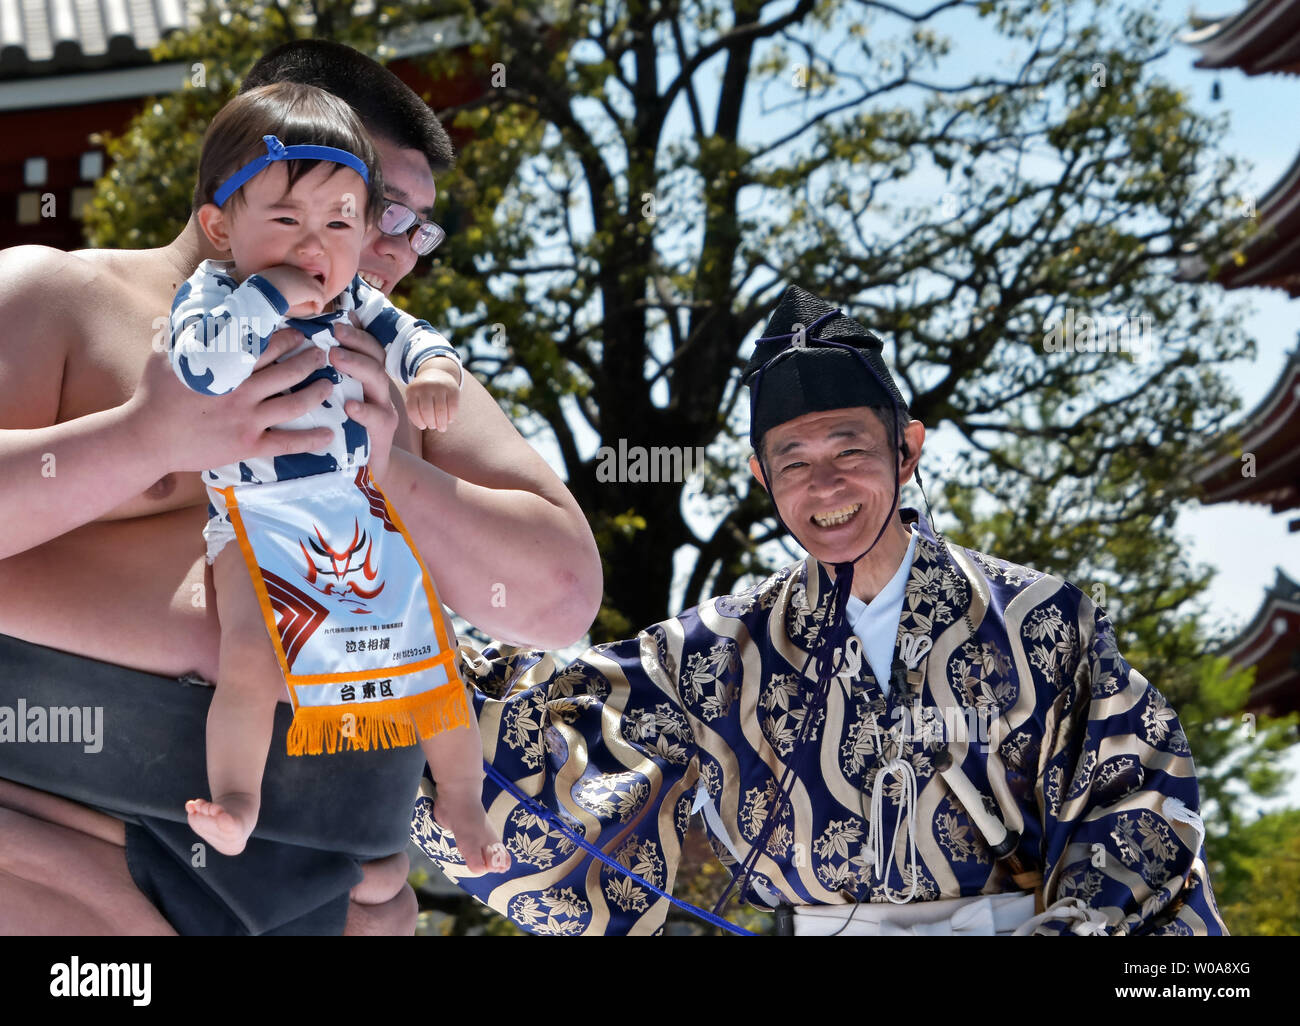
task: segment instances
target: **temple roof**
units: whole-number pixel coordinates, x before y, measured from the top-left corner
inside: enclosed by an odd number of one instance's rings
[[[0,0],[0,76],[28,75],[73,72],[148,62],[150,49],[170,33],[187,25],[184,0],[47,0],[38,4],[21,0]]]
[[[1272,73],[1300,74],[1300,0],[1255,0],[1236,15],[1200,22],[1195,30],[1182,36],[1181,41],[1201,51],[1195,67],[1208,69],[1237,68],[1249,75]],[[1228,261],[1218,268],[1214,280],[1227,289],[1254,286],[1280,288],[1293,297],[1300,296],[1300,156],[1258,203],[1254,214],[1258,219],[1258,230],[1246,244],[1239,261]],[[1205,259],[1195,253],[1183,258],[1176,276],[1179,280],[1204,280],[1210,272]]]
[[[1195,475],[1206,504],[1233,501],[1267,504],[1275,513],[1300,508],[1300,351],[1298,347],[1289,357],[1271,391],[1230,432],[1236,443],[1230,452],[1211,461]],[[1237,68],[1252,76],[1267,73],[1300,74],[1300,0],[1254,0],[1235,15],[1202,21],[1181,40],[1202,52],[1194,66],[1205,69]],[[1251,623],[1224,650],[1235,667],[1254,666],[1257,676],[1246,708],[1278,714],[1300,708],[1300,586],[1278,567],[1276,579]],[[1237,257],[1217,269],[1214,280],[1225,288],[1256,286],[1280,288],[1293,297],[1300,296],[1300,156],[1257,205],[1258,229]],[[1209,269],[1204,258],[1193,253],[1182,260],[1176,276],[1183,280],[1207,278]],[[1292,530],[1300,529],[1300,519],[1291,522]]]
[[[1292,0],[1256,0],[1236,14],[1209,21],[1182,37],[1182,41],[1200,50],[1203,56],[1194,63],[1196,67],[1205,69],[1238,68],[1250,75],[1277,72],[1300,74],[1300,4]]]
[[[1256,215],[1259,219],[1259,229],[1245,244],[1242,263],[1227,262],[1219,268],[1214,280],[1226,289],[1256,286],[1280,288],[1293,297],[1300,296],[1300,154],[1285,174],[1258,203]],[[1183,261],[1178,274],[1180,280],[1203,279],[1209,270],[1200,256]]]
[[[64,75],[147,64],[151,62],[150,50],[170,33],[195,25],[201,5],[197,0],[0,0],[0,80],[49,75]],[[421,55],[461,44],[472,29],[462,30],[455,18],[445,17],[385,32],[379,55],[385,61],[406,56]],[[358,19],[374,16],[378,0],[353,0],[352,15]],[[301,24],[310,29],[314,19],[308,15]]]
[[[1300,351],[1299,347],[1291,352],[1274,386],[1257,406],[1230,430],[1240,442],[1231,451],[1211,461],[1194,475],[1202,490],[1202,502],[1206,504],[1234,501],[1268,504],[1275,514],[1300,507]]]
[[[1257,673],[1246,708],[1276,715],[1300,708],[1300,585],[1277,567],[1275,583],[1265,592],[1264,602],[1250,623],[1223,651],[1234,667],[1254,666]]]

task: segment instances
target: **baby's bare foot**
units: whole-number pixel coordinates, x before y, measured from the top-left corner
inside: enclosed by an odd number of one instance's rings
[[[255,796],[239,793],[228,793],[217,797],[215,801],[193,799],[186,803],[187,820],[192,829],[221,853],[227,855],[236,855],[242,852],[256,824],[260,804]]]
[[[509,868],[512,860],[500,838],[489,822],[478,797],[470,794],[461,799],[453,795],[441,796],[435,802],[434,815],[436,820],[452,834],[471,874],[480,875],[486,872],[502,872]]]
[[[509,868],[512,860],[504,844],[499,840],[495,840],[482,849],[484,859],[486,863],[488,872],[503,872]]]

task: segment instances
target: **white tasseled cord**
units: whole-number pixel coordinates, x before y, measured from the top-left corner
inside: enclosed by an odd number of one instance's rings
[[[916,775],[910,761],[895,757],[878,768],[872,788],[865,854],[874,876],[886,884],[884,893],[892,903],[901,904],[909,902],[915,895],[919,874],[916,850]],[[902,785],[894,832],[895,840],[906,809],[909,848],[910,888],[906,897],[898,898],[890,891],[887,883],[889,870],[894,864],[895,851],[892,845],[887,863],[884,852],[883,811],[884,785],[886,776],[897,777]],[[878,758],[883,752],[880,734],[873,719],[872,724]]]

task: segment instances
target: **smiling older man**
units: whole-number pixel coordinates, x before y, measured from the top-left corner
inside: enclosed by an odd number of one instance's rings
[[[507,876],[467,877],[426,796],[418,804],[412,832],[423,848],[459,884],[530,931],[561,934],[656,933],[663,925],[689,816],[702,808],[713,846],[743,895],[758,907],[791,909],[796,933],[1222,934],[1206,871],[1196,776],[1184,734],[1162,696],[1120,656],[1106,612],[1060,578],[950,545],[915,511],[898,509],[899,488],[917,472],[925,431],[907,413],[871,332],[795,286],[783,295],[749,364],[754,477],[770,491],[783,522],[811,555],[748,590],[714,599],[560,668],[540,653],[490,653],[476,665],[480,727],[494,772],[485,800],[516,862]]]

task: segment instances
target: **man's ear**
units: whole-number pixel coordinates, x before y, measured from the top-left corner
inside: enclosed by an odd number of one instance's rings
[[[756,455],[749,456],[749,468],[755,480],[766,490],[766,486],[758,459]]]
[[[899,484],[905,484],[911,480],[920,458],[925,436],[925,428],[919,420],[912,420],[906,426],[903,433],[902,444],[900,451],[900,457],[903,445],[909,455],[901,456]]]
[[[212,203],[206,203],[201,206],[198,212],[198,220],[201,228],[211,244],[216,248],[224,252],[230,252],[230,233],[229,218],[224,210]]]

